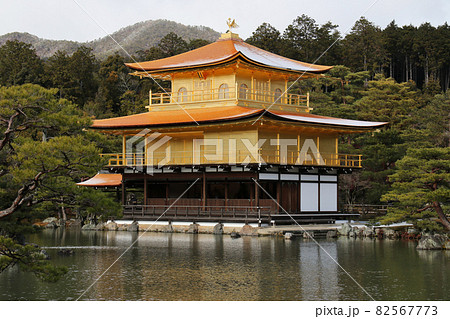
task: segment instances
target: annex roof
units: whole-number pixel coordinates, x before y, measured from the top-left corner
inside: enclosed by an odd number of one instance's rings
[[[120,174],[106,174],[98,173],[93,177],[85,181],[76,184],[80,186],[97,187],[113,187],[120,186],[122,183],[122,175]]]
[[[388,122],[376,122],[352,120],[328,117],[306,113],[294,113],[275,110],[270,110],[250,108],[238,106],[229,106],[227,107],[218,107],[191,109],[184,109],[161,111],[153,111],[127,116],[107,119],[95,120],[91,128],[98,129],[126,129],[152,127],[188,125],[197,124],[202,124],[216,122],[227,122],[240,119],[262,116],[271,118],[287,122],[293,122],[320,125],[325,125],[346,128],[354,128],[369,129],[384,126]]]
[[[150,73],[157,72],[207,66],[214,65],[226,62],[239,58],[251,63],[261,66],[290,71],[316,73],[320,74],[327,71],[333,67],[325,66],[302,62],[291,59],[272,53],[251,45],[238,38],[228,37],[230,38],[220,39],[215,42],[199,48],[180,54],[170,57],[152,61],[133,63],[126,63],[127,66],[138,71],[146,71]]]

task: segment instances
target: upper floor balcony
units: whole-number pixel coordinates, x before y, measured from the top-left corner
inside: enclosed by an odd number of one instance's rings
[[[239,87],[228,87],[225,83],[218,88],[201,90],[188,91],[182,88],[175,92],[154,93],[150,91],[148,108],[152,110],[178,108],[180,104],[184,107],[197,107],[205,106],[212,103],[215,105],[228,104],[232,102],[238,105],[250,107],[279,109],[288,111],[299,112],[309,112],[309,93],[303,95],[288,93],[284,93],[280,88],[273,91],[265,91],[252,89],[242,85]]]
[[[261,150],[254,154],[244,151],[239,151],[232,153],[214,154],[207,154],[202,150],[200,154],[194,154],[188,151],[155,152],[146,156],[142,153],[124,154],[120,153],[110,154],[102,154],[100,155],[108,160],[107,167],[126,167],[133,168],[147,166],[176,166],[217,165],[244,165],[251,164],[274,165],[297,165],[327,167],[358,168],[362,168],[362,155],[329,153],[319,152],[315,153],[309,152],[305,153],[301,153],[297,151],[289,151],[283,154],[278,151]]]

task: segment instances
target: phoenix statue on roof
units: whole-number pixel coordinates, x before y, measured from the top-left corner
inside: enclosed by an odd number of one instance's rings
[[[233,19],[229,18],[228,17],[227,24],[229,28],[230,33],[232,28],[237,28],[239,27],[237,23],[236,24],[235,19],[231,20]]]

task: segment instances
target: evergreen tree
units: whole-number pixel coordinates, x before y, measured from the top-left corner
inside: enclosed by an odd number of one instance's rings
[[[410,111],[418,107],[417,91],[408,83],[397,83],[392,79],[386,79],[380,75],[377,79],[368,83],[368,89],[360,93],[364,96],[357,101],[354,105],[360,119],[372,121],[384,121],[389,122],[391,127],[399,128],[408,125],[407,121],[410,115]]]
[[[342,64],[342,54],[341,35],[337,29],[338,25],[335,25],[330,22],[327,22],[319,27],[317,34],[317,46],[316,53],[317,55],[316,59],[318,64],[331,65]],[[318,57],[322,55],[322,57]]]
[[[282,40],[279,31],[268,23],[264,23],[258,27],[246,41],[246,42],[250,44],[258,47],[264,50],[277,54],[281,54]]]
[[[65,51],[58,51],[46,61],[45,66],[45,75],[46,79],[47,87],[52,88],[58,88],[59,92],[59,97],[68,99],[72,98],[69,95],[74,85],[71,74],[70,65],[70,58]]]
[[[42,62],[30,44],[25,43],[16,40],[12,41],[6,41],[6,43],[0,47],[0,85],[8,86],[19,85],[26,83],[41,83],[42,80],[40,76],[42,74],[43,70]]]
[[[50,265],[38,248],[23,243],[23,233],[31,229],[23,226],[29,225],[37,218],[48,215],[50,206],[55,212],[69,207],[84,215],[95,211],[108,215],[117,216],[120,212],[120,205],[112,198],[98,190],[75,187],[75,182],[93,175],[106,164],[99,154],[102,150],[94,143],[86,138],[84,130],[90,123],[90,119],[86,117],[75,107],[66,100],[55,98],[56,89],[47,90],[37,85],[27,84],[22,86],[0,87],[0,272],[13,265],[19,264],[21,269],[35,273],[41,279],[54,281],[67,271],[63,268]],[[87,202],[91,203],[89,207],[81,206]],[[89,134],[91,138],[96,135]]]
[[[363,17],[361,17],[352,28],[352,31],[344,38],[343,45],[344,64],[350,67],[355,71],[369,71],[374,72],[378,70],[382,67],[384,60],[384,54],[380,29]]]
[[[82,107],[88,100],[92,100],[94,98],[98,88],[98,84],[95,78],[95,74],[98,69],[98,62],[92,52],[92,49],[87,47],[82,46],[75,51],[69,60],[70,75],[74,85],[71,89],[70,95],[73,97],[73,101]]]
[[[188,50],[193,50],[204,46],[210,44],[210,42],[206,40],[202,39],[191,39],[187,45]]]
[[[0,88],[0,152],[1,156],[0,169],[0,218],[10,215],[24,207],[47,201],[59,200],[58,181],[65,188],[64,183],[80,181],[82,177],[91,176],[103,167],[104,161],[97,155],[102,151],[91,142],[85,140],[83,131],[90,123],[90,119],[86,117],[72,105],[66,101],[55,98],[56,89],[47,90],[34,84],[7,88]],[[41,196],[42,189],[46,189],[46,193],[52,196]]]
[[[387,63],[386,67],[387,69],[387,77],[394,78],[398,80],[401,75],[400,70],[400,66],[402,62],[401,51],[401,42],[402,32],[395,22],[394,19],[382,32],[382,37],[384,49],[386,53]]]
[[[288,57],[298,60],[308,62],[312,62],[319,57],[320,54],[316,44],[319,31],[319,27],[315,20],[304,14],[295,19],[286,29],[283,34],[283,38],[285,39],[285,46],[283,50],[283,54]]]
[[[450,92],[446,91],[448,93],[436,95],[428,101],[424,107],[414,108],[411,111],[411,125],[402,131],[402,136],[411,148],[440,147],[450,147],[450,129],[449,125],[450,117]]]
[[[435,230],[439,228],[434,221],[436,217],[447,231],[450,231],[450,223],[446,215],[450,212],[449,208],[450,190],[450,148],[420,148],[418,149],[410,149],[405,157],[397,162],[397,171],[389,177],[393,183],[392,190],[382,197],[384,201],[393,202],[395,205],[381,221],[385,222],[410,221],[422,228],[430,230]]]
[[[48,88],[58,88],[59,92],[60,98],[65,98],[75,103],[81,107],[90,100],[94,100],[98,87],[98,82],[95,76],[98,69],[98,62],[92,53],[92,49],[85,47],[80,47],[70,57],[64,52],[58,51],[51,57],[47,60],[45,67],[46,72],[45,76]]]
[[[437,43],[435,28],[428,23],[423,23],[417,30],[413,46],[415,52],[417,52],[419,62],[423,69],[424,75],[424,84],[427,85],[430,79],[430,75],[433,79],[436,79],[437,73],[437,58],[438,58],[436,45]]]
[[[416,54],[413,48],[414,40],[416,36],[417,28],[411,25],[409,26],[404,26],[401,31],[402,35],[400,41],[400,53],[402,57],[403,63],[402,72],[404,75],[400,81],[406,82],[415,80],[417,83],[417,72],[412,72],[415,71],[414,65],[416,64],[417,58]]]
[[[179,54],[188,51],[188,43],[176,34],[172,32],[170,32],[160,40],[158,44],[158,48],[160,49],[163,54],[164,57],[167,57]]]
[[[121,97],[125,92],[129,90],[132,81],[128,75],[128,69],[124,63],[124,58],[118,54],[110,56],[100,64],[100,67],[98,72],[99,82],[100,83],[96,98],[96,102],[102,105],[103,111],[102,113],[107,114],[111,112],[114,114],[121,115]]]
[[[50,282],[55,282],[68,271],[67,267],[59,266],[52,266],[48,260],[47,256],[42,251],[40,248],[34,245],[23,245],[18,243],[11,238],[0,236],[0,273],[12,266],[18,265],[20,270],[34,273],[39,279]]]

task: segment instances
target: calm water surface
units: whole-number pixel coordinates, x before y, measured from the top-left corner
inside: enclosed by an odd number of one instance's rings
[[[366,300],[370,299],[329,256],[312,241],[297,239],[291,241],[270,237],[232,239],[228,236],[151,233],[147,233],[83,296],[82,300]],[[414,242],[341,238],[337,240],[319,240],[320,245],[363,287],[377,300],[450,300],[450,251],[416,251]],[[73,300],[78,298],[124,251],[139,235],[135,233],[123,232],[96,232],[68,230],[47,230],[32,236],[28,240],[45,247],[55,264],[68,266],[69,273],[57,283],[42,283],[31,274],[21,272],[15,267],[0,274],[0,300]],[[61,247],[73,248],[76,253],[71,256],[59,256],[56,251]]]

